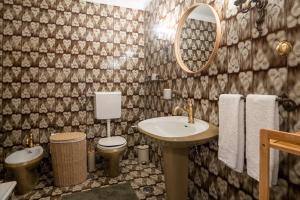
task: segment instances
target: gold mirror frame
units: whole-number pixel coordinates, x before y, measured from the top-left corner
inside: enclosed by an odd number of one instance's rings
[[[193,74],[198,73],[204,70],[210,65],[217,53],[221,40],[221,25],[219,17],[217,13],[213,7],[208,4],[202,3],[196,3],[189,7],[185,12],[180,19],[178,25],[175,38],[175,53],[176,59],[178,63],[183,70],[188,73],[192,73]],[[213,13],[216,20],[216,37],[214,47],[212,52],[206,64],[197,71],[191,71],[186,65],[183,61],[181,56],[180,49],[180,40],[183,27],[186,20],[189,15],[196,7],[200,6],[204,5],[209,7]]]

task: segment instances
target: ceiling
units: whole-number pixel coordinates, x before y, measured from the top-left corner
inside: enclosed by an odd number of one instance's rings
[[[145,8],[151,0],[86,0],[87,2],[91,2],[96,3],[105,4],[117,6],[129,8],[144,10]]]
[[[188,18],[195,19],[203,21],[211,22],[212,23],[216,23],[216,21],[215,16],[210,7],[204,4],[205,5],[201,5],[195,8],[192,12],[188,17]]]

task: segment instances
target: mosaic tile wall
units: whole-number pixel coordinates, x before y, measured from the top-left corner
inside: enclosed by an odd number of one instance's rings
[[[35,143],[39,143],[47,149],[50,134],[54,132],[71,131],[82,131],[87,133],[87,138],[92,141],[106,136],[106,123],[94,120],[93,91],[113,91],[118,90],[122,92],[122,117],[118,120],[113,120],[112,127],[112,135],[123,135],[127,140],[129,148],[124,157],[130,158],[134,156],[134,145],[139,141],[139,134],[130,128],[135,122],[143,118],[144,98],[144,91],[143,87],[144,77],[144,11],[99,4],[87,3],[83,1],[75,0],[6,0],[0,2],[0,15],[1,47],[0,52],[1,57],[0,77],[1,95],[0,103],[1,107],[0,166],[0,174],[3,175],[3,164],[5,156],[12,151],[22,147],[25,143],[27,134],[33,133]]]
[[[218,126],[218,96],[222,93],[240,93],[246,95],[250,93],[265,94],[277,94],[286,93],[300,105],[300,2],[293,0],[270,0],[267,7],[266,20],[263,29],[263,35],[260,37],[255,27],[255,20],[257,13],[253,9],[245,14],[237,12],[237,8],[233,4],[234,0],[153,0],[148,7],[145,16],[145,38],[146,72],[148,76],[152,73],[160,74],[161,81],[147,82],[145,87],[147,96],[145,113],[146,117],[152,117],[170,115],[173,107],[188,98],[192,99],[195,106],[195,116]],[[173,46],[177,21],[185,10],[195,2],[207,2],[215,8],[221,19],[222,30],[223,34],[221,46],[217,57],[209,69],[198,75],[187,75],[176,63]],[[239,174],[229,169],[217,159],[217,140],[190,150],[189,181],[189,199],[258,199],[258,184],[245,173]],[[300,198],[300,159],[291,155],[281,154],[280,172],[278,185],[272,188],[272,199],[293,200]],[[289,114],[281,110],[281,130],[300,131],[300,110]],[[287,57],[278,57],[274,51],[277,40],[287,39],[293,43],[295,50]],[[164,88],[170,88],[181,92],[182,98],[166,101],[162,99],[162,92]],[[152,156],[152,161],[161,166],[161,147],[156,145],[152,149],[157,153]]]
[[[213,50],[215,44],[216,32],[216,28],[215,23],[208,22],[195,19],[186,19],[182,30],[180,48],[183,61],[191,71],[199,71],[199,66],[202,67],[206,64]]]

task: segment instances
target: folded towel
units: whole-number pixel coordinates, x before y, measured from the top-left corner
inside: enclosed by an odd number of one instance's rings
[[[244,100],[242,100],[242,95],[236,94],[224,94],[220,95],[219,102],[219,134],[218,145],[219,143],[218,156],[219,160],[223,161],[229,167],[238,172],[242,172],[244,163],[244,140],[245,136],[244,129]]]
[[[259,181],[259,162],[260,150],[259,146],[260,140],[260,129],[264,128],[268,129],[279,130],[279,113],[278,104],[276,100],[277,96],[271,95],[248,95],[246,101],[246,149],[247,171],[248,175],[253,178]],[[276,185],[278,177],[279,161],[279,151],[270,148],[270,185]]]

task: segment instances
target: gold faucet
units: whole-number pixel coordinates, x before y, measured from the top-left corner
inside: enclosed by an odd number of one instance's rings
[[[26,144],[26,146],[30,148],[34,146],[33,138],[33,134],[31,132],[28,137],[27,135]]]
[[[187,112],[188,114],[188,123],[194,123],[194,120],[193,107],[192,103],[189,99],[187,102],[187,105],[182,108],[180,106],[176,106],[173,111],[173,115],[177,115],[179,111],[182,112]]]

